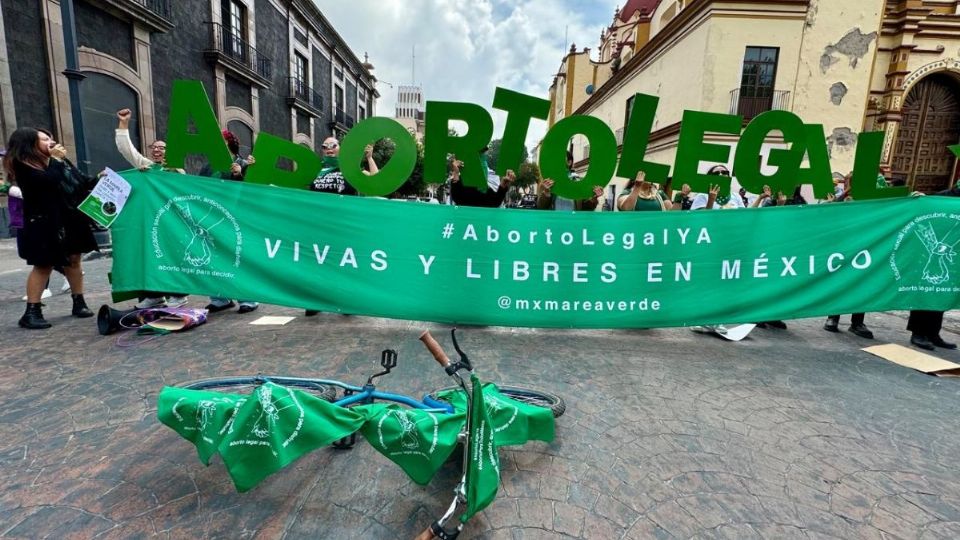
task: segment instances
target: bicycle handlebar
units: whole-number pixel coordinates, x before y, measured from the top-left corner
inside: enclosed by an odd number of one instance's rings
[[[446,368],[451,365],[450,359],[447,356],[440,345],[433,337],[428,330],[424,330],[419,338],[428,350],[442,367]]]
[[[433,532],[432,527],[429,527],[421,533],[417,536],[416,536],[414,540],[432,540],[436,537]]]

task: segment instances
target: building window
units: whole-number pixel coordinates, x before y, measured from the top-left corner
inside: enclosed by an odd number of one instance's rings
[[[776,75],[778,62],[779,48],[771,47],[746,47],[739,93],[738,114],[748,118],[752,118],[763,112],[771,110],[773,104]]]
[[[308,46],[308,37],[306,33],[298,28],[294,26],[294,39],[299,43],[304,46]]]
[[[365,89],[359,87],[358,92],[358,97],[359,95],[358,101],[362,103],[366,102],[366,93]]]
[[[626,101],[624,128],[628,127],[631,118],[633,105],[634,104],[635,96],[630,96]]]
[[[296,92],[298,97],[307,96],[308,78],[308,61],[304,56],[296,52],[294,54],[294,73]]]
[[[344,107],[344,91],[342,87],[336,85],[334,93],[334,108],[339,111],[342,111]]]
[[[365,107],[361,105],[359,108],[358,119],[361,120],[366,118],[366,112]]]
[[[342,67],[335,65],[334,70],[335,79],[342,80],[344,76]]]
[[[223,25],[226,31],[226,36],[225,43],[231,52],[243,54],[246,51],[244,46],[245,42],[247,26],[247,18],[246,7],[237,0],[223,0],[221,5],[222,13]]]

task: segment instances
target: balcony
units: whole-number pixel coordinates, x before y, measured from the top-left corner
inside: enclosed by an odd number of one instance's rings
[[[212,63],[220,64],[245,80],[261,88],[267,88],[271,85],[272,61],[227,28],[216,22],[206,22],[210,33],[208,48],[204,50],[204,57]]]
[[[334,111],[331,121],[329,123],[330,127],[345,132],[354,126],[354,119],[352,116],[345,114],[344,110],[340,109]]]
[[[764,93],[764,89],[748,88],[743,89],[738,88],[730,92],[731,98],[729,114],[742,116],[746,122],[765,112],[772,110],[789,110],[790,91],[767,91],[767,95],[762,95],[748,96],[746,92],[753,93]]]
[[[323,101],[322,96],[308,85],[306,81],[300,79],[292,76],[289,80],[289,89],[286,101],[289,106],[294,107],[313,117],[318,117],[322,116],[323,106]]]
[[[172,16],[172,0],[99,0],[99,3],[119,10],[145,25],[153,31],[166,33],[174,27]]]

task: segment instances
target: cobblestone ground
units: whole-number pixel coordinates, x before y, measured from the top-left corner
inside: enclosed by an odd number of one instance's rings
[[[788,331],[758,329],[742,343],[730,343],[680,329],[600,332],[485,328],[462,328],[462,341],[485,379],[535,385],[563,395],[569,408],[558,421],[556,440],[503,450],[500,497],[465,528],[465,538],[945,538],[960,538],[960,472],[956,469],[960,381],[922,375],[859,351],[868,343],[848,334],[823,333],[820,320],[791,321]],[[220,462],[204,468],[191,445],[156,421],[156,396],[164,384],[217,375],[265,372],[333,377],[359,383],[376,368],[381,348],[398,348],[400,367],[383,381],[388,390],[419,393],[450,384],[415,339],[423,326],[443,334],[443,325],[322,314],[308,319],[296,310],[266,305],[252,315],[218,314],[204,327],[125,348],[97,334],[93,322],[69,318],[69,297],[62,294],[46,301],[52,331],[28,332],[15,328],[25,274],[7,261],[0,265],[0,479],[0,536],[35,538],[125,538],[155,535],[174,538],[411,538],[446,509],[459,472],[448,464],[428,487],[419,487],[363,442],[345,452],[326,448],[312,453],[245,494],[237,494]],[[896,314],[870,314],[867,320],[881,342],[906,343],[905,321]],[[87,264],[90,305],[106,302],[108,259]],[[249,326],[248,322],[265,313],[299,316],[283,327]],[[960,363],[960,354],[946,352],[940,356]]]

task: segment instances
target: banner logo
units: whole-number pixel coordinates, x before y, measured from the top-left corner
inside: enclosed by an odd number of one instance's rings
[[[154,256],[158,259],[166,259],[162,270],[186,273],[208,273],[221,277],[234,277],[234,273],[221,271],[225,262],[235,268],[240,266],[243,242],[239,223],[225,207],[213,199],[196,195],[188,195],[171,198],[156,213],[151,234]]]
[[[898,281],[912,281],[917,283],[922,291],[946,291],[941,287],[937,287],[951,282],[953,275],[952,271],[957,253],[956,247],[960,240],[960,214],[934,213],[917,217],[904,227],[898,235],[890,261],[891,267]],[[902,251],[914,254],[923,252],[924,256],[920,259],[903,255]]]
[[[409,455],[416,455],[428,460],[437,448],[439,424],[438,420],[434,414],[428,413],[419,420],[414,415],[403,409],[395,409],[387,412],[379,421],[377,427],[378,440],[381,448],[385,450],[388,456]],[[432,422],[432,437],[421,440],[417,425],[422,422]],[[396,422],[396,426],[384,433],[385,424],[391,419]],[[395,432],[400,444],[390,444],[387,439],[396,440],[390,434]],[[430,447],[424,447],[428,442]]]

